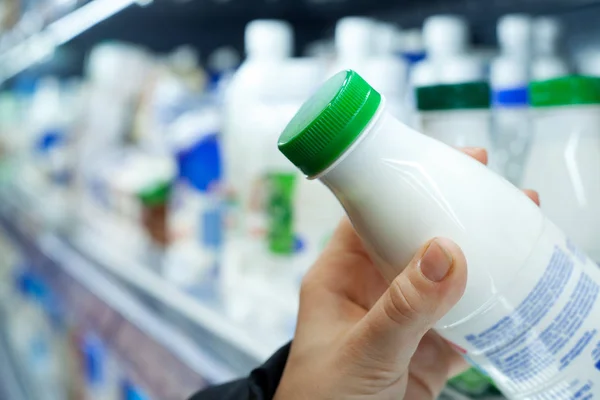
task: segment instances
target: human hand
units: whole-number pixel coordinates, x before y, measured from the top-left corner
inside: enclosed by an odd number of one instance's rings
[[[464,370],[468,364],[431,327],[456,304],[463,294],[467,277],[466,260],[460,248],[447,238],[434,238],[421,248],[403,272],[389,285],[374,266],[348,219],[343,219],[328,246],[303,280],[297,327],[291,350],[275,399],[279,400],[364,399],[425,400],[437,398],[449,378]],[[487,153],[482,149],[463,149],[463,151],[483,163],[487,163]],[[537,193],[530,191],[525,192],[532,200],[539,204]]]

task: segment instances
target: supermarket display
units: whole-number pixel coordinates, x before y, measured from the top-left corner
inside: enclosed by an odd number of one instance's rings
[[[180,400],[207,386],[244,376],[294,336],[302,278],[325,247],[341,218],[348,214],[389,281],[419,246],[436,235],[452,237],[463,249],[470,264],[466,296],[436,327],[475,367],[450,381],[440,400],[513,398],[587,399],[599,393],[600,347],[593,324],[599,315],[599,273],[585,255],[600,263],[600,247],[595,244],[600,222],[600,143],[595,132],[600,128],[600,72],[595,41],[571,49],[573,23],[559,13],[524,7],[491,8],[506,15],[471,12],[434,4],[404,15],[410,4],[346,6],[354,0],[325,5],[265,5],[266,9],[214,2],[215,18],[207,17],[205,38],[187,32],[198,13],[181,12],[181,26],[155,29],[168,7],[201,7],[186,3],[134,5],[151,18],[143,24],[97,24],[136,2],[132,0],[8,1],[0,4],[0,315],[0,397],[9,399]],[[483,147],[488,150],[491,172],[438,142],[454,147]],[[545,217],[511,185],[538,190]],[[60,46],[96,24],[75,46]],[[572,59],[579,60],[579,75],[569,75]],[[233,10],[240,13],[237,19],[222,21]],[[136,34],[146,22],[152,33]]]
[[[596,261],[600,261],[600,249],[597,243],[599,213],[597,206],[600,195],[600,184],[598,148],[598,136],[600,96],[600,79],[593,77],[569,76],[546,81],[532,82],[530,89],[532,112],[532,141],[530,154],[525,167],[523,185],[536,188],[544,199],[542,209],[549,217],[569,235],[572,240]]]
[[[343,205],[372,259],[388,282],[392,282],[423,244],[433,237],[446,237],[455,241],[462,249],[469,263],[469,271],[465,293],[462,298],[436,325],[436,330],[476,365],[491,376],[508,398],[573,398],[584,392],[589,398],[599,394],[596,365],[600,360],[595,326],[600,315],[600,269],[563,234],[522,192],[475,160],[433,139],[412,130],[387,113],[384,98],[354,71],[343,71],[329,80],[307,101],[282,133],[278,145],[283,154],[307,176],[322,181],[336,196]]]

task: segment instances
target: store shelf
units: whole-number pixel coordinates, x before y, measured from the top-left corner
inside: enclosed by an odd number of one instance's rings
[[[6,44],[0,50],[0,84],[37,63],[51,56],[57,47],[71,40],[92,27],[133,4],[137,0],[92,0],[73,11],[35,32],[20,32],[17,36],[21,38]]]
[[[28,373],[20,361],[15,355],[8,341],[6,319],[3,311],[0,308],[0,398],[8,400],[36,400],[40,397],[35,396],[33,389],[33,385]]]
[[[94,259],[101,266],[129,284],[187,319],[194,324],[207,330],[218,339],[237,349],[253,360],[266,360],[279,347],[283,345],[290,339],[282,334],[278,335],[271,332],[251,333],[252,328],[233,321],[225,316],[225,312],[220,305],[213,302],[204,302],[181,290],[164,279],[158,274],[146,266],[125,257],[119,252],[104,243],[97,241],[93,235],[85,235],[80,233],[73,241],[75,247]]]
[[[164,280],[149,267],[133,261],[83,230],[72,237],[45,231],[41,217],[35,213],[44,209],[21,189],[14,187],[0,188],[0,225],[23,251],[34,260],[37,270],[62,297],[78,321],[83,321],[102,337],[128,365],[134,365],[133,375],[160,399],[183,399],[194,391],[213,383],[217,383],[245,375],[254,367],[270,356],[287,338],[267,333],[259,335],[249,327],[230,320],[218,305],[205,303],[182,291]],[[469,400],[466,396],[448,388],[441,396],[440,400]],[[135,295],[136,290],[162,307],[148,307]],[[173,323],[168,316],[170,312],[178,315],[185,323]],[[181,325],[190,325],[198,329],[191,334]],[[172,372],[166,377],[164,371]]]
[[[110,276],[92,260],[81,254],[66,240],[58,235],[40,230],[41,224],[33,216],[26,200],[12,189],[9,196],[0,195],[0,224],[12,240],[32,259],[35,270],[58,294],[68,311],[103,338],[127,366],[131,366],[131,373],[157,398],[179,400],[210,384],[226,381],[247,373],[250,367],[242,363],[235,369],[228,360],[219,359],[210,349],[211,345],[201,346],[169,322],[160,314],[147,307],[121,284]]]

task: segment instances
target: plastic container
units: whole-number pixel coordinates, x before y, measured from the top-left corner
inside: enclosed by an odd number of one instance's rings
[[[448,57],[466,53],[469,41],[469,29],[465,19],[456,15],[435,15],[426,19],[423,26],[423,36],[428,59],[437,63]]]
[[[523,185],[539,191],[542,201],[542,210],[560,227],[570,236],[573,241],[591,256],[596,262],[600,262],[600,170],[600,78],[580,76],[571,76],[557,79],[532,83],[530,92],[533,111],[533,135],[530,154],[525,169]]]
[[[436,65],[436,72],[439,82],[443,84],[458,84],[482,81],[486,78],[483,64],[477,57],[468,55],[458,55],[449,57],[442,63]]]
[[[364,17],[346,17],[339,20],[336,26],[335,33],[335,41],[336,59],[328,73],[329,76],[337,72],[342,69],[351,68],[364,74],[367,60],[374,55],[380,47],[375,45],[377,37],[376,28],[376,24],[372,19]]]
[[[394,24],[383,22],[374,22],[373,30],[372,37],[373,35],[374,55],[377,56],[383,56],[394,55],[397,50],[399,30]]]
[[[532,66],[532,80],[546,80],[561,77],[567,75],[569,71],[569,67],[561,53],[561,48],[562,26],[556,18],[550,17],[539,17],[534,20],[533,27],[533,42],[534,58]]]
[[[217,276],[220,250],[223,238],[222,225],[223,205],[221,188],[222,168],[222,158],[220,140],[221,120],[219,111],[213,104],[205,104],[202,108],[185,114],[178,119],[171,129],[170,135],[177,165],[178,172],[169,202],[168,217],[168,227],[170,242],[165,261],[165,274],[168,279],[182,287],[206,291],[215,286],[211,279]],[[202,288],[202,283],[210,283]]]
[[[552,56],[557,55],[560,51],[561,40],[563,31],[561,24],[557,18],[545,16],[535,18],[532,28],[534,52],[536,56]]]
[[[235,74],[226,92],[223,107],[223,152],[225,189],[233,212],[228,213],[228,233],[235,235],[240,233],[243,223],[240,216],[241,212],[242,194],[247,191],[250,184],[248,166],[251,162],[253,153],[248,150],[254,142],[252,136],[252,127],[256,124],[255,107],[260,101],[260,93],[262,86],[269,82],[271,73],[278,70],[284,62],[292,56],[293,40],[293,32],[291,27],[286,21],[272,20],[256,20],[247,25],[245,35],[245,43],[247,58]]]
[[[569,68],[565,61],[559,57],[555,56],[543,56],[538,58],[533,62],[531,74],[533,80],[547,80],[565,76],[569,74]]]
[[[399,35],[399,46],[401,49],[401,57],[411,66],[425,59],[426,55],[422,33],[420,29],[410,29],[401,32]]]
[[[417,89],[417,104],[421,119],[420,126],[423,133],[448,145],[458,147],[481,147],[491,150],[492,145],[491,134],[490,93],[488,84],[483,82],[473,82],[471,83],[439,85],[422,87]]]
[[[391,113],[400,120],[405,121],[408,117],[407,108],[405,102],[406,78],[408,74],[408,67],[406,63],[400,59],[391,55],[386,56],[381,56],[372,58],[367,62],[364,75],[373,85],[379,91],[386,96]]]
[[[563,235],[523,193],[476,161],[456,150],[406,127],[387,113],[384,99],[353,71],[345,71],[332,78],[305,104],[283,132],[278,143],[280,150],[311,179],[320,179],[337,196],[382,275],[391,282],[425,242],[436,236],[449,237],[462,248],[469,265],[468,280],[464,296],[450,312],[437,323],[436,330],[474,363],[489,374],[507,396],[514,399],[567,399],[584,394],[592,397],[599,395],[600,341],[597,322],[600,317],[600,270]]]
[[[531,136],[531,126],[528,96],[528,72],[526,64],[513,57],[500,57],[493,61],[491,68],[491,76],[493,111],[493,133],[495,148],[495,162],[498,169],[510,182],[518,186],[522,179],[522,174]]]
[[[256,103],[248,105],[244,112],[249,119],[244,131],[244,140],[231,144],[238,146],[237,152],[245,156],[240,183],[237,188],[240,228],[236,235],[227,235],[224,252],[223,271],[223,292],[227,294],[226,299],[228,312],[234,319],[251,321],[254,326],[261,326],[276,333],[284,329],[287,335],[291,333],[297,309],[297,299],[301,278],[306,270],[318,256],[337,225],[343,213],[334,197],[323,186],[302,179],[299,173],[278,151],[274,144],[289,120],[298,110],[306,98],[323,82],[325,69],[318,59],[298,58],[286,60],[274,65],[256,93]],[[261,313],[256,311],[269,307],[270,313]]]
[[[532,37],[533,25],[532,18],[526,14],[509,14],[500,18],[497,27],[497,34],[499,45],[501,50],[502,56],[517,60],[528,67],[531,60],[532,44]]]

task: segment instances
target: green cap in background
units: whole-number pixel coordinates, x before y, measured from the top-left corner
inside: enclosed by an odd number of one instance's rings
[[[148,207],[152,207],[161,205],[166,204],[169,198],[171,191],[172,186],[170,182],[160,182],[143,189],[139,192],[138,192],[137,196],[144,206]]]
[[[532,107],[549,107],[573,105],[600,104],[600,78],[588,76],[571,75],[568,76],[542,81],[531,82],[529,88],[530,100]]]
[[[444,84],[421,87],[417,88],[416,92],[417,102],[417,108],[421,111],[437,111],[475,109],[486,109],[490,108],[491,101],[490,88],[487,82],[469,82],[471,83],[451,84]]]
[[[376,91],[361,77],[355,71],[342,71],[331,78],[303,105],[282,133],[278,142],[279,149],[287,158],[308,176],[314,176],[327,168],[342,154],[347,150],[369,123],[376,112],[381,102],[381,95]]]

